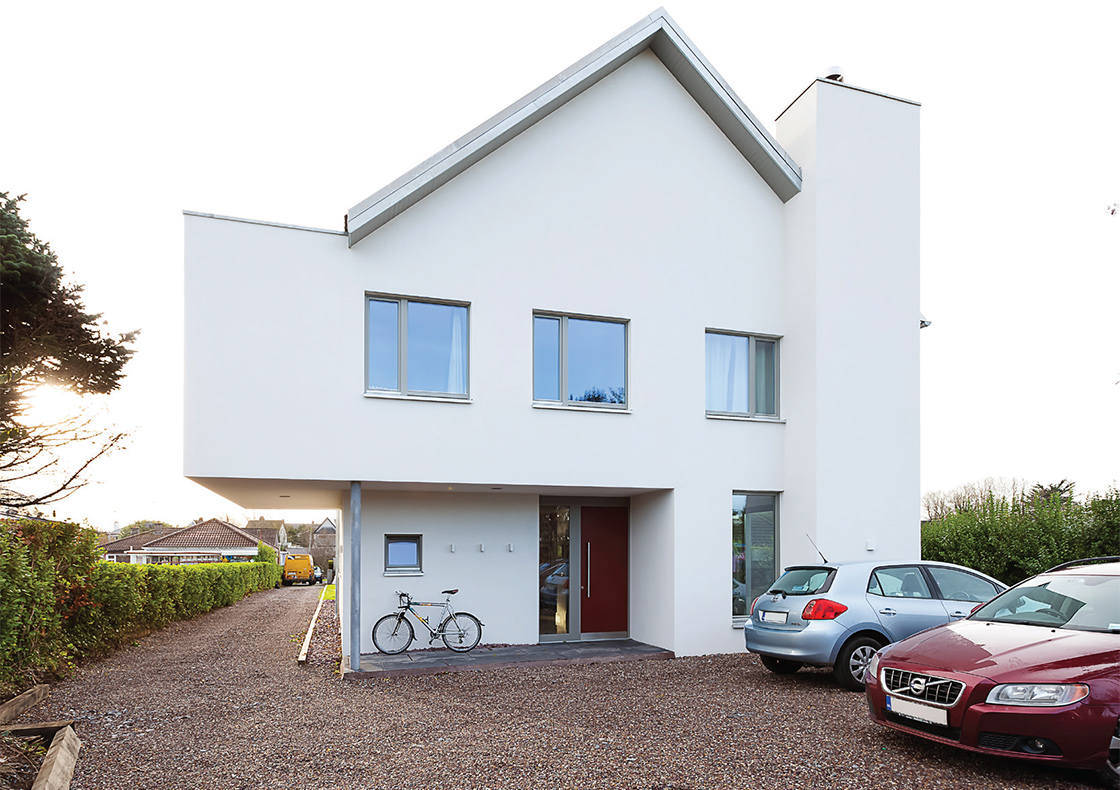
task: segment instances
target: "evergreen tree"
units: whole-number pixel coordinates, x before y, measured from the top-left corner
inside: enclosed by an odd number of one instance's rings
[[[0,505],[21,507],[59,500],[80,486],[89,465],[121,442],[123,434],[106,434],[91,427],[90,420],[77,416],[52,425],[33,425],[28,417],[29,396],[36,388],[50,384],[80,395],[107,394],[117,389],[123,377],[123,367],[132,355],[136,331],[113,338],[99,327],[101,315],[87,312],[81,299],[82,286],[64,282],[64,273],[48,244],[35,236],[18,212],[24,196],[12,197],[0,191]],[[66,469],[57,452],[78,442],[89,442],[91,449]]]

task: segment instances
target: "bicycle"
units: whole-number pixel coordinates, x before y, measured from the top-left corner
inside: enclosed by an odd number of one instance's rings
[[[372,636],[375,647],[381,652],[392,655],[398,654],[408,649],[415,637],[415,630],[405,614],[411,613],[430,633],[429,645],[441,638],[448,649],[457,652],[469,652],[479,644],[483,625],[477,617],[465,612],[455,612],[451,604],[451,596],[457,593],[458,589],[440,591],[448,597],[442,603],[414,601],[410,593],[395,590],[399,600],[398,611],[381,617],[374,626]],[[425,618],[413,607],[441,607],[439,628],[432,628],[429,621],[435,621],[436,617]]]

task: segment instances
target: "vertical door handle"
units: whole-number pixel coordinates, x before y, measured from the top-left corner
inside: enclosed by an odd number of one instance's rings
[[[591,545],[589,541],[587,545],[587,557],[586,561],[587,571],[587,598],[591,598]]]

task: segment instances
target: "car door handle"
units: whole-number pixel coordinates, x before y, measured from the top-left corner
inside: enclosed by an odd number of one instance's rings
[[[888,608],[882,609],[878,612],[883,615],[893,616],[899,613],[892,608]]]
[[[960,611],[950,613],[949,618],[957,620],[962,619],[967,616],[968,613]]]

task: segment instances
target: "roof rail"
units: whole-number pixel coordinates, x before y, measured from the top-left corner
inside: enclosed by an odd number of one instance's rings
[[[1103,557],[1089,558],[1076,560],[1064,563],[1049,569],[1044,573],[1048,573],[1076,566],[1105,562],[1120,562],[1120,556],[1107,556]]]

